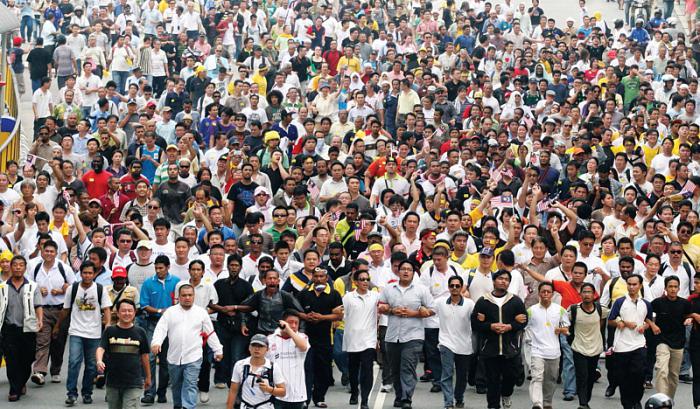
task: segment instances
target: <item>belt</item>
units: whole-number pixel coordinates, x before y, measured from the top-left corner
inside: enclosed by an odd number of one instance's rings
[[[58,304],[60,305],[42,305],[41,307],[45,309],[63,309],[63,304]]]

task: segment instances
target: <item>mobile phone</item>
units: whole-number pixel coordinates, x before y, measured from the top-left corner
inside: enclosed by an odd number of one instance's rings
[[[286,326],[284,323],[280,323],[279,325],[278,323],[279,328],[283,330],[287,327]]]

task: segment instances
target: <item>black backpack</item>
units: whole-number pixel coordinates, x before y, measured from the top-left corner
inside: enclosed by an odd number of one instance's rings
[[[64,283],[68,283],[66,274],[65,269],[62,263],[58,261],[55,262],[58,264],[58,269],[62,277],[63,277]],[[43,263],[44,262],[40,263],[35,267],[33,275],[34,275],[34,281],[36,281],[36,277],[40,269],[43,264]]]
[[[570,309],[571,317],[569,329],[569,335],[567,336],[567,340],[570,345],[573,343],[575,336],[575,325],[577,317],[577,312],[579,308],[580,304],[571,304]],[[599,319],[602,319],[602,307],[598,301],[594,302],[595,308],[599,316]]]
[[[72,309],[76,299],[78,290],[80,283],[76,281],[77,282],[74,282],[71,288],[70,304],[70,308],[68,309]],[[100,309],[101,309],[101,303],[103,292],[103,287],[100,283],[95,283],[97,287],[97,302]]]

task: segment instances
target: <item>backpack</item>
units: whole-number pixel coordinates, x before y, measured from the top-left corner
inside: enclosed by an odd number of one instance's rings
[[[612,292],[615,286],[621,277],[622,276],[618,276],[613,278],[610,282],[610,286],[608,287],[609,293],[608,309],[609,308],[611,308],[614,300],[612,298]],[[644,286],[642,285],[640,292],[642,296],[643,298],[644,296]]]
[[[78,289],[78,287],[80,283],[76,281],[77,282],[74,282],[71,288],[70,304],[70,308],[68,309],[72,309],[77,295]],[[101,310],[101,303],[103,292],[103,287],[100,283],[95,283],[97,286],[97,296],[98,294],[97,301],[98,305]]]
[[[434,264],[430,266],[429,271],[429,277],[432,277],[435,269]],[[452,270],[454,274],[452,275],[458,275],[455,267],[449,264],[448,265],[449,269],[451,269]]]
[[[684,261],[683,260],[682,265],[682,266],[685,270],[688,276],[689,280],[689,288],[691,295],[693,292],[693,276],[690,264],[688,262]],[[670,267],[670,264],[666,263],[662,263],[659,270],[658,275],[662,277],[667,267]]]
[[[570,307],[571,317],[569,329],[569,335],[567,335],[567,341],[570,345],[573,343],[575,336],[575,326],[578,308],[580,304],[572,304]],[[602,318],[602,307],[598,301],[594,302],[595,308],[600,318]]]
[[[108,264],[111,270],[114,262],[116,257],[116,253],[111,253],[108,262]],[[130,251],[129,254],[129,258],[131,259],[132,263],[135,263],[137,260],[136,256],[133,251]]]
[[[68,283],[66,274],[65,269],[62,263],[57,261],[56,261],[58,265],[58,269],[62,277],[63,277],[64,283]],[[40,269],[43,264],[43,262],[37,265],[34,270],[34,281],[36,281],[36,277]]]
[[[259,378],[264,378],[268,380],[268,385],[274,386],[273,379],[274,364],[272,362],[270,368]],[[245,404],[247,408],[255,409],[266,404],[271,402],[274,398],[272,395],[266,400],[257,404],[252,404],[245,402],[242,398],[242,392],[241,395],[241,401]],[[250,364],[243,365],[243,372],[242,377],[241,384],[244,384],[250,374]],[[252,383],[255,383],[257,379],[254,379]],[[254,378],[258,377],[257,375],[253,375]]]

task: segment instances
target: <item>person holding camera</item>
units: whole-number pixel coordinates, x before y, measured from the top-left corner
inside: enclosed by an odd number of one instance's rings
[[[300,320],[298,312],[294,310],[287,310],[279,322],[279,328],[272,334],[268,336],[269,349],[267,353],[267,358],[278,367],[284,378],[288,380],[286,385],[286,395],[275,399],[275,409],[302,409],[305,405],[307,399],[304,362],[310,347],[308,338],[306,334],[299,332]]]
[[[240,390],[240,409],[274,409],[273,399],[284,397],[286,393],[286,381],[281,371],[270,360],[265,357],[269,349],[268,336],[257,334],[251,338],[249,349],[251,356],[237,362],[234,366],[229,392],[226,403],[226,409],[233,409]]]

